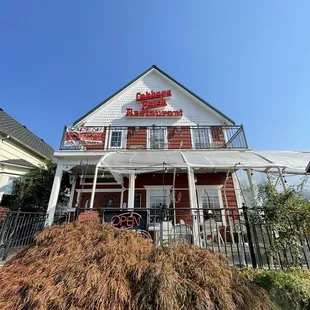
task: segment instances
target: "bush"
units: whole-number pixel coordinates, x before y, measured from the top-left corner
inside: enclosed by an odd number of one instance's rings
[[[243,274],[246,278],[254,284],[258,285],[267,291],[272,301],[282,310],[295,310],[310,309],[310,271],[306,271],[298,269],[288,271],[276,270],[255,270],[247,269],[249,270],[237,271]]]
[[[225,259],[217,254],[196,248],[177,245],[155,249],[150,242],[137,232],[116,230],[108,225],[102,225],[95,221],[82,222],[52,227],[44,230],[36,236],[34,245],[17,253],[0,271],[0,309],[5,310],[21,309],[52,310],[70,309],[79,310],[86,309],[129,310],[187,310],[199,309],[228,310],[271,309],[272,305],[266,292],[229,267]]]

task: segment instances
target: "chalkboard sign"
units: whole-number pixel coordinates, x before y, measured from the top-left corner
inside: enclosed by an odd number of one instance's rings
[[[137,211],[133,210],[105,210],[103,215],[103,219],[105,223],[110,223],[114,227],[120,229],[146,230],[147,230],[147,226],[148,212],[147,210],[141,210]]]

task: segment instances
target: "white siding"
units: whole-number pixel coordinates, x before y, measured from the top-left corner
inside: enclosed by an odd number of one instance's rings
[[[139,80],[107,102],[79,123],[86,122],[85,126],[106,126],[110,125],[127,126],[137,125],[140,126],[156,124],[164,126],[179,125],[219,125],[224,124],[225,120],[203,103],[202,103],[161,74],[154,70],[152,70]],[[131,118],[125,117],[126,108],[131,108],[134,110],[141,110],[141,102],[136,102],[136,93],[140,92],[144,93],[151,90],[158,91],[171,89],[173,96],[166,100],[168,105],[164,110],[183,110],[183,118],[172,118],[166,117],[162,118],[156,117],[153,118],[149,117]]]
[[[43,164],[43,160],[27,150],[16,144],[9,139],[7,139],[2,135],[0,133],[0,161],[15,159],[23,159],[31,163],[36,166]],[[21,176],[27,173],[31,169],[22,166],[12,165],[6,164],[4,163],[0,164],[0,201],[1,201],[4,189],[8,182],[10,176],[17,176],[15,177]]]
[[[41,163],[43,161],[29,152],[13,143],[8,139],[1,140],[1,134],[0,136],[0,161],[14,159],[23,159],[37,166]]]

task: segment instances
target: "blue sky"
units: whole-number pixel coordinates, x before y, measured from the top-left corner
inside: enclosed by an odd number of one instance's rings
[[[259,150],[309,150],[310,123],[309,118],[310,94],[310,2],[277,0],[246,1],[172,0],[160,1],[130,0],[54,1],[30,0],[26,1],[2,0],[0,6],[0,107],[54,147],[58,148],[64,125],[72,122],[152,65],[156,65],[240,124],[244,123],[249,146]]]

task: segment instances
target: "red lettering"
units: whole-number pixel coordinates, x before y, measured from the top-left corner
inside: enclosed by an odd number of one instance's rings
[[[123,226],[124,222],[125,224],[127,220],[127,217],[125,216],[121,216],[118,218],[120,218],[119,222],[120,226]]]
[[[126,108],[126,116],[132,116],[132,109],[130,108]]]
[[[182,117],[183,115],[183,111],[184,110],[180,109],[180,115],[178,115]]]
[[[143,101],[142,104],[142,110],[145,109],[149,108],[148,107],[148,102],[147,101]]]
[[[132,216],[128,216],[127,219],[126,223],[127,227],[132,227],[133,225],[133,218],[135,217]]]
[[[133,226],[140,226],[141,220],[141,218],[139,217],[134,217],[133,219],[134,223]]]
[[[119,217],[118,216],[114,216],[111,218],[111,222],[112,226],[118,226],[120,221]]]
[[[156,92],[152,90],[153,91],[146,91],[145,94],[138,92],[140,93],[136,93],[136,101],[140,101],[153,99],[158,98],[170,97],[172,95],[171,90],[157,91]]]
[[[134,116],[139,116],[139,111],[134,111]]]
[[[173,114],[172,111],[168,111],[168,114],[166,114],[170,117],[174,115]]]
[[[149,114],[151,116],[155,116],[155,115],[154,111],[150,111]]]

